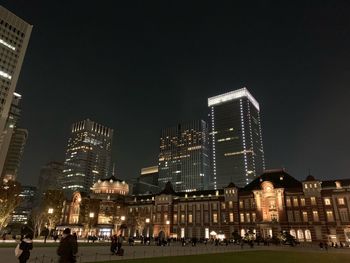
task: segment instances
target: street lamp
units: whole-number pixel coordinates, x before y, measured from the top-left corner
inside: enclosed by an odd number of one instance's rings
[[[147,225],[147,235],[146,235],[148,239],[149,235],[149,228],[150,218],[146,218],[145,221]]]
[[[54,209],[53,208],[49,208],[48,210],[48,214],[53,214]]]
[[[90,212],[89,215],[89,234],[91,237],[91,222],[95,215],[94,212]],[[89,241],[89,236],[88,239]]]

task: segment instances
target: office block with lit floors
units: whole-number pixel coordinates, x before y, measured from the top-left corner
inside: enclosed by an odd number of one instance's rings
[[[73,124],[71,130],[71,135],[68,141],[68,145],[66,151],[66,157],[64,163],[64,169],[59,181],[62,188],[67,194],[70,194],[77,190],[88,194],[92,185],[100,179],[105,178],[111,175],[111,157],[113,134],[113,130],[107,127],[87,119]]]
[[[211,177],[211,188],[216,189],[224,188],[229,182],[233,182],[238,186],[242,187],[246,185],[250,182],[265,169],[265,165],[260,116],[260,105],[247,89],[243,88],[238,90],[219,95],[208,99],[208,105],[210,109],[210,138],[212,154],[211,163],[212,172]]]

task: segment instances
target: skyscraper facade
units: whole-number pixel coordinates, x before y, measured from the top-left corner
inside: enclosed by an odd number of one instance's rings
[[[111,157],[113,134],[113,130],[88,119],[72,124],[71,135],[68,141],[68,145],[66,151],[66,155],[62,177],[60,179],[60,183],[64,191],[69,194],[77,190],[88,193],[93,184],[100,179],[108,177],[111,172]]]
[[[58,180],[62,177],[63,167],[63,163],[61,162],[51,161],[41,168],[38,183],[38,193],[39,195],[43,195],[47,190],[55,190],[59,189]]]
[[[9,118],[11,106],[16,99],[15,96],[15,91],[20,72],[31,33],[32,29],[32,26],[0,5],[0,92],[0,168],[0,172],[2,175],[3,168],[14,127],[13,122]]]
[[[158,186],[162,189],[169,180],[177,191],[193,191],[207,189],[209,181],[209,175],[210,171],[209,166],[209,147],[208,128],[206,122],[202,120],[198,120],[187,123],[179,124],[175,127],[163,129],[162,128],[160,142],[159,167],[159,171]]]
[[[18,173],[23,154],[28,135],[28,131],[26,129],[16,128],[13,133],[11,139],[10,144],[8,149],[2,174],[2,178],[8,180],[16,180]]]
[[[228,183],[233,182],[238,186],[243,187],[253,180],[256,176],[263,172],[265,168],[265,164],[262,138],[259,103],[256,100],[246,88],[236,90],[207,99],[210,110],[210,114],[211,126],[210,124],[211,160],[212,173],[211,176],[211,187],[215,189],[219,189],[228,185]]]

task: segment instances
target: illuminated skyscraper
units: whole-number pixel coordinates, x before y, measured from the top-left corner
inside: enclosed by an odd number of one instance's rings
[[[28,44],[32,29],[32,26],[0,5],[0,174],[3,174],[3,168],[13,132],[14,132],[14,127],[13,120],[9,119],[11,106],[16,100],[16,95],[15,90]]]
[[[159,166],[159,171],[158,186],[162,189],[168,181],[171,182],[176,191],[192,191],[208,189],[209,177],[210,170],[209,167],[209,141],[207,124],[202,120],[181,124],[179,124],[175,127],[162,129],[160,143]]]
[[[210,115],[211,125],[210,129],[212,156],[212,163],[211,161],[212,170],[211,187],[215,189],[220,189],[226,186],[232,181],[238,186],[242,187],[249,183],[265,169],[264,155],[261,128],[259,104],[246,88],[237,90],[213,97],[208,99],[208,105],[210,109]]]
[[[88,193],[93,184],[100,179],[106,178],[111,175],[111,156],[113,133],[113,129],[108,128],[88,119],[72,124],[71,135],[68,141],[63,173],[59,181],[64,191],[68,194],[70,194],[77,190],[79,191]]]

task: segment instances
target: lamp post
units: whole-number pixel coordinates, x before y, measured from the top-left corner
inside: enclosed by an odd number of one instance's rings
[[[150,218],[146,218],[145,221],[145,222],[147,225],[147,232],[146,235],[148,239],[149,236],[149,228]]]
[[[54,209],[53,208],[49,208],[48,211],[48,215],[49,225],[49,229],[50,231],[53,224],[52,223],[52,215],[54,211]]]
[[[170,222],[168,219],[166,222],[168,234],[167,235],[169,238],[170,234]]]
[[[89,235],[91,235],[91,222],[93,219],[95,215],[93,212],[90,212],[89,215]]]

